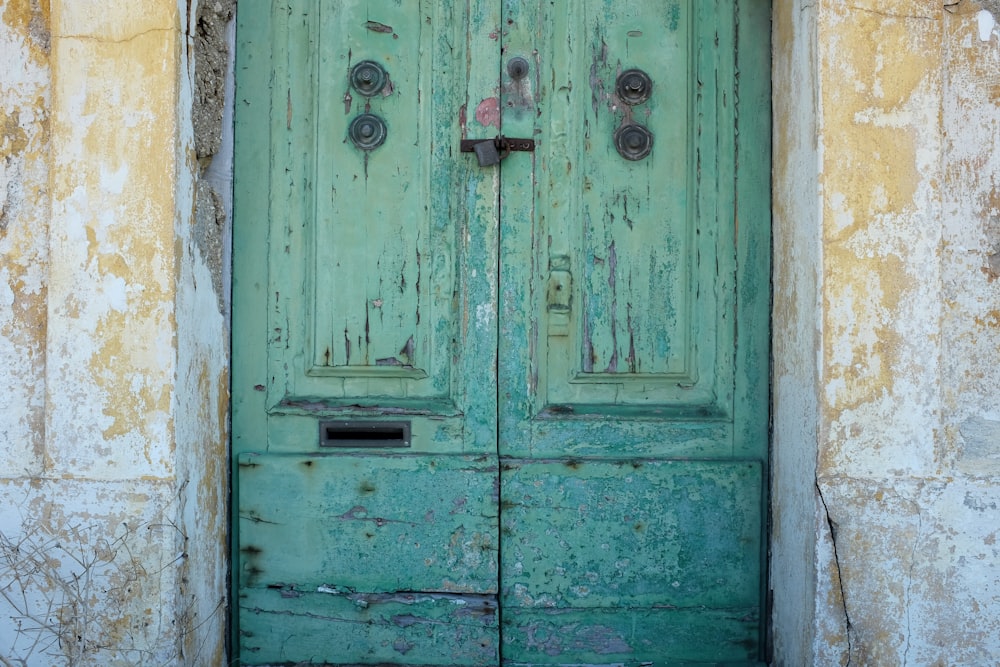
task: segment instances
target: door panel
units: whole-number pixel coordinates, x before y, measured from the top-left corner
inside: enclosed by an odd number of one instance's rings
[[[494,598],[433,594],[398,593],[333,595],[320,591],[291,591],[287,589],[275,593],[270,589],[249,588],[241,592],[241,604],[245,610],[240,617],[241,663],[263,665],[355,664],[474,665],[497,665],[497,612]]]
[[[741,329],[739,302],[744,314],[766,312],[766,303],[739,289],[763,276],[744,264],[743,235],[760,233],[749,214],[740,231],[736,214],[737,67],[734,44],[741,19],[760,28],[759,18],[731,2],[575,2],[571,13],[556,4],[504,1],[504,58],[533,55],[535,78],[527,85],[504,77],[504,134],[539,137],[533,156],[512,156],[503,164],[501,204],[500,440],[501,482],[501,629],[504,659],[533,664],[665,662],[669,661],[754,663],[760,658],[764,483],[767,398],[750,406],[736,399],[736,369],[759,371],[767,349],[766,329]],[[644,159],[625,159],[616,148],[615,133],[638,122],[653,134],[652,149]],[[653,84],[648,98],[631,105],[616,85],[621,72],[636,68],[648,73]]]
[[[331,594],[344,591],[429,591],[460,593],[496,593],[497,503],[494,483],[496,464],[494,457],[433,457],[329,455],[245,454],[239,458],[241,527],[240,542],[247,587],[293,581],[299,589],[311,590],[326,586]]]
[[[467,85],[475,84],[465,66],[495,72],[496,55],[486,64],[459,57],[467,40],[465,14],[446,3],[325,2],[289,4],[291,11],[276,5],[273,61],[277,80],[287,79],[287,88],[271,98],[272,169],[268,266],[270,300],[265,307],[269,336],[265,408],[271,416],[269,448],[297,452],[317,438],[316,415],[372,417],[392,408],[412,421],[412,451],[495,451],[495,381],[491,362],[496,356],[496,318],[495,172],[467,174],[452,156]],[[348,137],[350,123],[364,113],[378,114],[387,124],[386,145],[372,151],[357,150]],[[349,83],[351,68],[365,59],[379,63],[388,74],[384,88],[368,98]]]
[[[497,664],[498,468],[496,459],[497,239],[498,172],[470,170],[457,155],[467,109],[475,109],[482,91],[497,90],[498,53],[493,38],[501,9],[493,3],[323,1],[251,3],[239,11],[238,71],[242,72],[238,105],[233,315],[234,595],[238,606],[233,638],[243,664],[311,662],[350,663]],[[351,140],[351,122],[372,113],[385,123],[385,144],[364,151]],[[351,72],[362,61],[376,62],[388,75],[373,91],[351,83]],[[470,107],[466,90],[478,95]]]
[[[510,2],[511,32],[521,27],[552,56],[538,70],[541,103],[529,113],[530,129],[514,122],[518,132],[536,132],[545,138],[534,156],[538,185],[510,173],[516,156],[506,163],[503,180],[501,381],[502,385],[503,454],[548,456],[582,444],[587,455],[621,455],[607,449],[611,441],[630,442],[634,419],[653,420],[652,433],[669,421],[683,421],[714,454],[730,454],[732,435],[735,258],[734,235],[733,204],[732,129],[735,115],[718,97],[733,93],[717,87],[733,82],[732,52],[720,53],[714,41],[733,42],[733,11],[710,3],[613,3],[591,0],[570,13],[544,3]],[[648,157],[637,161],[624,160],[613,146],[616,129],[639,122],[653,133],[653,147]],[[653,74],[650,99],[632,107],[614,92],[618,74],[634,67]],[[617,434],[604,442],[578,443],[581,422],[567,415],[605,417]],[[570,297],[556,304],[551,286],[562,280]],[[508,216],[509,201],[531,203]],[[662,438],[661,446],[672,448],[672,439]],[[529,3],[538,13],[525,15]]]
[[[520,0],[290,1],[241,6],[238,25],[233,340],[234,639],[242,664],[757,664],[764,658],[763,623],[768,398],[768,3],[761,0],[524,2]],[[462,139],[488,139],[500,134],[536,140],[535,151],[506,154],[499,166],[481,167],[458,147]],[[350,125],[367,113],[384,121],[385,142],[367,151],[355,145]],[[653,139],[648,155],[621,156],[622,134],[640,124]],[[653,86],[646,100],[616,86],[621,73],[634,67],[648,73]],[[369,60],[387,73],[372,90],[350,82],[354,66]],[[528,69],[507,66],[522,57]]]
[[[535,664],[657,662],[668,656],[677,661],[754,661],[758,652],[761,466],[755,462],[607,461],[568,460],[559,462],[507,461],[503,466],[501,540],[503,631],[503,656],[508,659]]]

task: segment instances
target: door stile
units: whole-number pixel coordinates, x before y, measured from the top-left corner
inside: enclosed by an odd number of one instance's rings
[[[768,549],[770,532],[770,411],[771,213],[771,96],[770,73],[771,49],[771,0],[735,0],[736,97],[734,125],[736,129],[735,164],[735,207],[737,223],[737,322],[742,332],[739,337],[741,344],[736,351],[735,420],[743,426],[735,431],[734,455],[763,459],[761,504],[760,591],[762,619],[759,638],[763,659],[769,659],[769,609],[767,605],[769,585]]]
[[[239,158],[234,161],[232,327],[231,345],[232,363],[232,395],[231,448],[234,452],[250,444],[253,435],[266,432],[267,416],[264,393],[257,391],[245,391],[246,387],[263,386],[266,382],[267,352],[267,318],[263,306],[267,301],[268,280],[267,265],[268,212],[270,208],[270,169],[261,172],[260,166],[271,164],[271,144],[259,138],[271,136],[272,102],[270,91],[273,53],[281,51],[275,42],[283,32],[273,29],[271,12],[241,12],[237,16],[236,71],[241,72],[259,72],[267,75],[238,77],[238,90],[248,111],[234,115],[235,150]],[[239,509],[240,478],[234,456],[230,472],[230,598],[232,602],[230,617],[230,652],[238,658],[240,642],[240,614],[238,594],[240,585]]]
[[[499,90],[496,74],[500,67],[498,42],[501,22],[499,5],[491,0],[470,0],[466,23],[456,22],[456,39],[463,40],[467,63],[463,84],[452,104],[456,105],[455,132],[451,136],[446,156],[442,151],[441,158],[454,164],[462,184],[455,212],[461,217],[460,252],[464,303],[461,310],[465,315],[462,325],[463,339],[455,354],[462,364],[462,389],[466,394],[466,427],[476,429],[476,449],[496,458],[497,429],[496,422],[497,388],[496,375],[499,327],[498,297],[500,173],[498,168],[480,168],[473,157],[459,152],[461,139],[493,139],[500,131]]]

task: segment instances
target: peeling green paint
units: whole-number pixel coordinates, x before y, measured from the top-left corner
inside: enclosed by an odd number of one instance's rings
[[[238,152],[234,312],[234,444],[237,508],[238,641],[245,664],[295,660],[382,661],[416,664],[493,664],[527,662],[706,660],[756,664],[763,652],[764,523],[767,429],[767,178],[737,174],[768,171],[765,151],[767,129],[737,104],[737,86],[753,110],[767,107],[767,40],[738,40],[741,23],[759,32],[767,7],[726,2],[614,5],[594,0],[569,13],[553,6],[482,0],[463,8],[429,0],[404,6],[333,3],[241,16]],[[406,421],[410,439],[345,443],[318,442],[324,423]],[[506,155],[499,167],[483,167],[458,150],[461,139],[490,139],[498,132],[537,140],[535,151]],[[636,122],[649,127],[656,140],[648,158],[626,161],[614,147],[615,131]],[[640,67],[655,77],[651,99],[631,107],[614,91],[619,72]],[[348,135],[350,122],[365,112],[385,120],[385,144],[360,150]],[[416,641],[408,627],[392,627],[398,595],[429,600],[410,620],[435,628]],[[388,81],[370,97],[350,82],[351,67],[366,59],[385,69]],[[449,603],[493,610],[469,624],[447,612]],[[528,63],[527,75],[514,77],[504,64],[517,55]],[[307,628],[337,638],[330,643],[295,639]],[[688,638],[660,647],[656,636],[668,628]],[[748,149],[737,166],[737,142]]]

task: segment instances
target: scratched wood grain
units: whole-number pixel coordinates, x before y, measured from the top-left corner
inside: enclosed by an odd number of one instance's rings
[[[240,489],[239,506],[241,587],[265,587],[278,583],[293,583],[308,587],[328,585],[369,592],[418,591],[494,594],[497,586],[497,469],[494,457],[339,455],[296,455],[244,454],[239,458]]]
[[[502,605],[506,608],[635,608],[640,607],[705,608],[751,607],[757,602],[761,575],[758,562],[762,536],[762,521],[759,510],[763,481],[759,461],[656,461],[634,459],[623,461],[507,461],[502,468]]]
[[[517,610],[513,613],[504,612],[502,629],[504,665],[515,667],[531,665],[619,665],[631,667],[646,665],[737,667],[754,667],[766,665],[759,659],[757,643],[747,639],[760,631],[759,609],[755,605],[741,608],[709,609],[638,608],[619,610],[587,609],[551,609]]]
[[[329,589],[309,591],[286,586],[267,589],[252,589],[241,592],[238,602],[241,617],[240,642],[243,664],[312,664],[499,665],[498,615],[494,598],[433,594],[364,594],[342,593]]]

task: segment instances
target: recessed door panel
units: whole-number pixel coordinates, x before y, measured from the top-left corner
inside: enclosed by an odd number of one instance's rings
[[[391,412],[412,416],[411,451],[495,451],[495,408],[487,408],[496,389],[491,361],[496,355],[495,173],[468,174],[451,153],[459,138],[467,87],[479,83],[470,70],[492,71],[499,54],[484,53],[490,64],[455,55],[465,51],[470,14],[446,2],[395,3],[296,3],[273,12],[271,66],[281,87],[268,91],[268,118],[253,129],[271,138],[269,201],[246,211],[246,218],[266,218],[268,254],[246,272],[267,283],[267,299],[255,315],[267,325],[267,374],[257,385],[267,413],[285,418],[269,420],[270,448],[292,452],[314,447],[317,415],[371,418]],[[490,41],[485,23],[480,39]],[[260,165],[245,165],[260,174]]]

